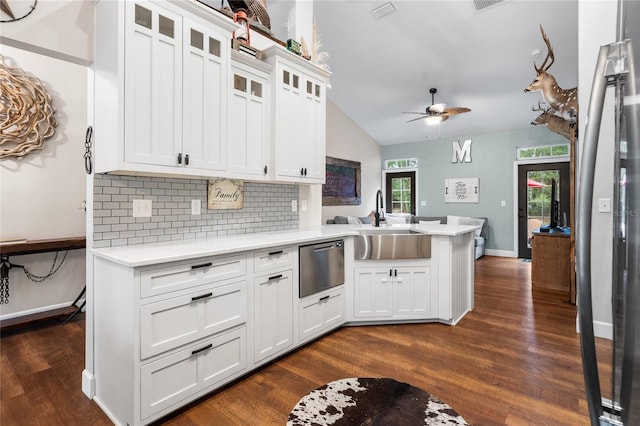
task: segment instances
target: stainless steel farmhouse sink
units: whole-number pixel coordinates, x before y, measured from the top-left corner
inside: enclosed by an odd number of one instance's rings
[[[427,235],[406,229],[399,229],[395,230],[391,229],[376,229],[372,230],[360,231],[360,235],[355,237],[354,258],[358,260],[404,259],[431,258],[431,235]]]

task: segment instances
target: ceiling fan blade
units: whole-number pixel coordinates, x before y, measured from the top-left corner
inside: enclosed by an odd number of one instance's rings
[[[449,115],[445,113],[445,114],[440,115],[441,119],[441,122],[443,122],[447,120],[448,120],[449,116]]]
[[[426,114],[423,112],[403,112],[401,113],[408,114],[417,114],[425,116]]]
[[[447,114],[451,115],[469,112],[472,111],[468,108],[464,107],[452,107],[450,108],[446,108],[443,112]]]
[[[419,120],[423,120],[426,116],[425,117],[424,113],[422,117],[415,118],[407,121],[407,123],[412,122]]]

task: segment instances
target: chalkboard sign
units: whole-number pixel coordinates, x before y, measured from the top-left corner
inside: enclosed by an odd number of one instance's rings
[[[357,162],[330,157],[326,157],[326,181],[322,188],[322,205],[357,205],[361,204],[360,176],[361,172],[361,163]]]

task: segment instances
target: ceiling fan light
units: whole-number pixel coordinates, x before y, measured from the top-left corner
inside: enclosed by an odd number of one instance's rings
[[[425,118],[426,124],[431,126],[436,125],[442,122],[442,116],[438,115],[431,115],[433,116],[428,116]]]

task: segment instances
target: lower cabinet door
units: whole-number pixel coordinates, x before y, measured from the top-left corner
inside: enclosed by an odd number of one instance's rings
[[[300,302],[299,309],[299,331],[298,336],[301,341],[315,336],[343,324],[345,320],[344,309],[344,293],[342,288],[337,291],[325,292],[311,296]]]
[[[279,353],[293,344],[293,300],[294,290],[291,270],[287,270],[256,278],[254,290],[254,303],[255,345],[254,362],[258,362]]]
[[[209,388],[213,390],[216,384],[246,369],[246,326],[202,342],[186,349],[141,366],[141,421],[179,402],[186,403],[186,399],[200,391]]]
[[[392,268],[355,268],[355,297],[354,316],[358,318],[369,318],[376,319],[382,317],[392,317],[392,312],[393,278],[391,272]]]

